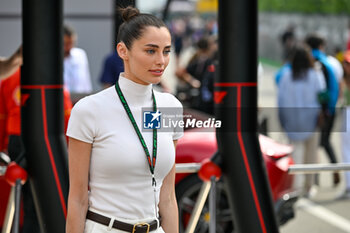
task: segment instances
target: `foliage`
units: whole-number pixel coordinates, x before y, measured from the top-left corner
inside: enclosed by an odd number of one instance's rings
[[[293,13],[298,12],[296,13],[317,14],[315,13],[322,14],[350,14],[350,0],[258,0],[259,6],[259,10],[265,12],[288,12]]]

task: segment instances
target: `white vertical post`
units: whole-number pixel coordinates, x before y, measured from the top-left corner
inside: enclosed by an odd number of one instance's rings
[[[9,196],[7,208],[4,220],[3,228],[2,229],[2,233],[10,233],[13,221],[15,209],[15,202],[14,204],[15,198],[15,186],[13,186],[12,188],[11,186],[11,191]]]
[[[203,209],[205,202],[208,196],[211,185],[211,182],[207,181],[208,182],[204,182],[198,195],[196,203],[193,211],[190,218],[189,223],[186,229],[185,233],[193,233],[195,229],[201,213]]]

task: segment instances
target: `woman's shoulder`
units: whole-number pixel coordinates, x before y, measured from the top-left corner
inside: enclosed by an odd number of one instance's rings
[[[181,107],[182,109],[182,103],[173,95],[169,93],[154,91],[156,97],[158,101],[162,101],[159,103],[163,106],[161,107]]]
[[[100,106],[103,106],[108,103],[108,99],[109,101],[112,97],[113,93],[113,87],[110,87],[94,94],[90,95],[87,96],[81,99],[74,105],[73,109],[78,109],[88,111],[97,111]]]

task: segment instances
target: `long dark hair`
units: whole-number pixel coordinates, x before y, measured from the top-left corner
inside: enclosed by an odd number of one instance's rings
[[[140,13],[138,9],[130,6],[124,8],[120,8],[119,11],[121,12],[122,18],[124,21],[119,28],[117,42],[123,42],[130,51],[133,41],[141,37],[144,29],[148,26],[153,26],[158,28],[163,27],[167,28],[164,22],[153,15]]]
[[[314,62],[311,53],[310,47],[305,44],[297,44],[294,48],[292,54],[291,60],[292,72],[292,76],[294,80],[301,79],[308,69],[313,67],[314,66]]]

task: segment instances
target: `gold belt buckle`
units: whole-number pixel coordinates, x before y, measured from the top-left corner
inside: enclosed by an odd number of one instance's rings
[[[132,233],[135,233],[136,229],[136,227],[140,227],[147,226],[147,230],[146,233],[149,233],[150,228],[150,224],[146,223],[136,223],[138,224],[134,224]]]

